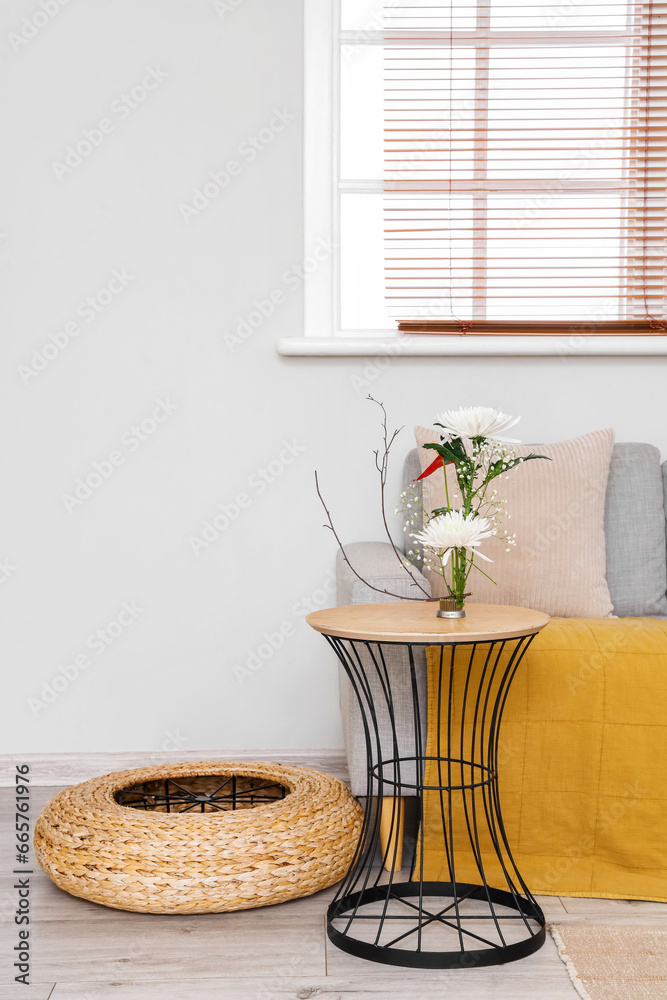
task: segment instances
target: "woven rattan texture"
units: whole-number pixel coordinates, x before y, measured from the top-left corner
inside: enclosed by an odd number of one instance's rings
[[[72,894],[118,909],[156,913],[222,912],[273,904],[313,893],[340,880],[346,874],[360,834],[362,809],[342,782],[319,771],[270,763],[213,761],[142,768],[107,774],[62,791],[47,804],[35,825],[35,851],[40,865],[56,885]],[[225,811],[166,813],[140,810],[121,805],[113,798],[119,790],[143,782],[200,775],[233,775],[277,781],[289,790],[284,798],[249,808]]]

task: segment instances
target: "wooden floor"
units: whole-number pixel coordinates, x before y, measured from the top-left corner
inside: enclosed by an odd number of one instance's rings
[[[0,855],[5,865],[0,876],[1,944],[0,997],[34,1000],[274,1000],[400,1000],[423,997],[435,1000],[576,1000],[577,995],[550,937],[538,954],[507,966],[446,972],[421,972],[369,963],[344,954],[329,943],[325,933],[325,910],[334,890],[277,906],[228,914],[185,916],[152,916],[111,910],[70,896],[56,888],[38,868],[32,878],[32,916],[31,929],[32,973],[30,990],[13,982],[12,950],[17,941],[13,915],[15,907],[12,842],[14,819],[10,789],[0,789]],[[667,924],[667,904],[546,897],[539,898],[548,921]],[[33,816],[56,791],[53,786],[32,789]]]

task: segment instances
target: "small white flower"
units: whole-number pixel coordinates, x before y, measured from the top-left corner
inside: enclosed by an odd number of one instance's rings
[[[437,421],[442,427],[445,434],[449,434],[453,437],[468,438],[474,438],[483,437],[514,441],[515,439],[498,438],[499,434],[513,426],[519,421],[520,417],[514,417],[489,407],[465,407],[458,410],[448,410],[438,416]]]
[[[489,562],[493,561],[475,549],[486,539],[493,536],[495,532],[487,518],[466,515],[458,509],[432,518],[421,532],[415,533],[411,536],[426,547],[436,552],[444,568],[453,549],[472,548],[479,557]]]

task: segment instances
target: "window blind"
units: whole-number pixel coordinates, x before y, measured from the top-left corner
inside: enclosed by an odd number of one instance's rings
[[[556,4],[455,0],[449,5],[406,5],[386,4],[384,43],[385,91],[384,152],[385,285],[388,309],[404,332],[513,333],[561,333],[564,328],[582,333],[663,334],[667,332],[665,251],[667,158],[667,4],[565,0]]]

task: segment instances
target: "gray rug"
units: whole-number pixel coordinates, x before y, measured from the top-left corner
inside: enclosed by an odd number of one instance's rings
[[[550,926],[551,933],[574,986],[582,1000],[667,1000],[667,926],[651,926],[595,925],[571,923],[561,923]]]

